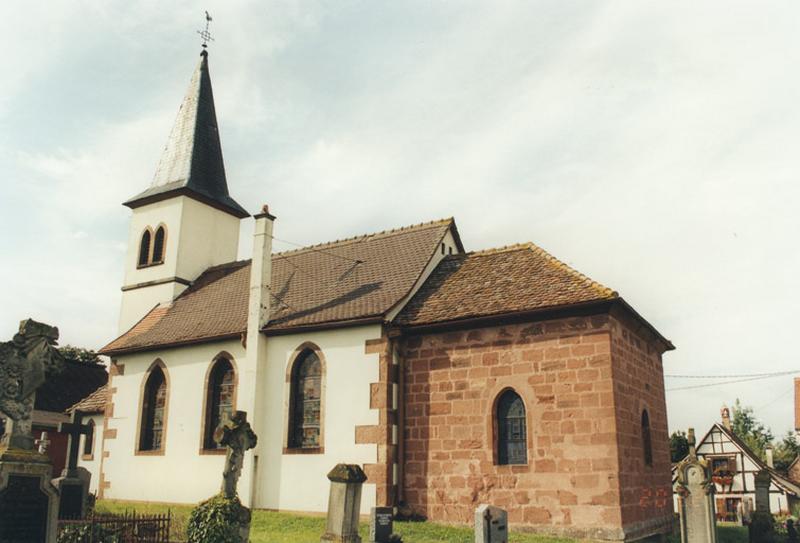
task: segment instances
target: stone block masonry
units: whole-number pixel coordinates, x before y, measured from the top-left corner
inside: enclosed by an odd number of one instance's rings
[[[630,539],[664,529],[664,518],[671,518],[669,456],[666,450],[667,430],[660,355],[655,346],[631,332],[621,318],[605,314],[404,337],[401,346],[404,361],[405,443],[403,484],[406,504],[416,513],[436,521],[469,524],[478,503],[489,503],[508,510],[510,525],[525,526],[544,532],[579,537],[614,540]],[[510,388],[522,397],[526,409],[527,465],[497,465],[495,410],[498,395]],[[650,410],[655,465],[644,467],[641,433],[636,410],[645,404]],[[632,475],[622,475],[633,465]]]

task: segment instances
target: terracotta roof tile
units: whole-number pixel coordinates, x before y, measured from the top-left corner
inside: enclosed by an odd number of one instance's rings
[[[443,259],[422,287],[394,321],[401,325],[418,325],[526,311],[617,298],[616,292],[592,280],[558,260],[536,245],[529,243],[497,249],[450,256]]]
[[[271,317],[267,330],[285,330],[297,327],[383,316],[411,291],[448,230],[455,232],[454,220],[447,219],[274,254],[271,289],[273,294]],[[246,331],[250,261],[242,261],[209,268],[169,306],[155,308],[129,331],[100,350],[104,354],[113,354],[236,336]]]
[[[104,385],[82,400],[70,407],[66,412],[70,412],[78,410],[84,413],[90,414],[95,413],[104,413],[107,399],[107,385]]]

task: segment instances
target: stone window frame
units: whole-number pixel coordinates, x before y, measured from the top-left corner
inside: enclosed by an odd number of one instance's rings
[[[165,261],[168,236],[168,230],[165,223],[161,222],[155,229],[152,238],[152,247],[150,253],[150,258],[149,265],[152,266],[163,264]],[[156,241],[159,231],[163,232],[163,237],[161,245],[161,254],[159,260],[155,260],[155,251]]]
[[[91,426],[91,433],[83,436],[83,443],[81,449],[81,459],[85,461],[92,461],[94,457],[94,453],[96,432],[96,425],[93,419],[90,418],[88,424],[86,425]],[[87,444],[88,446],[89,452],[87,452]]]
[[[148,267],[150,264],[152,249],[154,233],[151,227],[147,226],[139,237],[137,256],[137,269]],[[145,235],[148,236],[146,244],[146,255],[145,252]]]
[[[206,447],[206,436],[209,412],[210,407],[209,404],[211,379],[214,369],[221,360],[227,361],[230,365],[234,373],[233,382],[234,387],[232,403],[233,412],[237,409],[238,401],[239,379],[239,373],[237,365],[233,356],[228,351],[222,351],[214,356],[208,366],[205,374],[202,401],[199,455],[226,455],[226,448],[217,448],[211,449]]]
[[[652,468],[654,464],[653,459],[652,430],[652,425],[648,405],[641,406],[640,419],[640,432],[644,467],[648,468]]]
[[[293,351],[286,366],[285,379],[283,436],[283,455],[324,454],[325,434],[325,415],[327,362],[322,350],[317,344],[307,340],[301,344]],[[294,391],[293,375],[295,367],[300,361],[306,351],[311,351],[316,354],[320,362],[320,427],[319,446],[312,448],[290,447],[290,428],[292,424]]]
[[[137,255],[137,263],[136,268],[141,269],[164,264],[165,260],[168,237],[168,230],[166,224],[161,221],[154,230],[151,226],[147,226],[139,237],[139,247]],[[163,236],[160,259],[154,261],[155,239],[159,231],[163,231]],[[143,263],[144,238],[145,234],[149,236],[147,243],[147,251]]]
[[[166,365],[160,358],[156,358],[150,365],[143,375],[143,378],[140,384],[136,436],[134,444],[134,456],[164,456],[166,449],[166,439],[168,434],[169,404],[171,389],[171,382],[168,370]],[[160,369],[164,377],[166,390],[165,399],[163,425],[161,445],[159,449],[146,450],[141,449],[141,434],[143,426],[144,406],[145,395],[147,391],[147,384],[153,372],[156,368]]]
[[[491,421],[491,432],[492,460],[495,467],[517,468],[530,466],[530,452],[532,449],[532,441],[530,429],[531,414],[524,394],[516,387],[508,385],[500,388],[500,390],[494,393],[492,402],[490,415]],[[500,399],[509,391],[514,392],[522,403],[525,413],[525,463],[500,463],[500,430],[498,422],[498,411]]]

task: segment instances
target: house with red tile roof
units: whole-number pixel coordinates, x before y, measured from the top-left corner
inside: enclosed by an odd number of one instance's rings
[[[360,507],[395,506],[399,513],[452,523],[471,523],[476,506],[486,502],[508,509],[511,524],[548,533],[630,542],[668,531],[672,520],[670,467],[661,355],[674,346],[615,292],[579,273],[532,243],[467,253],[453,219],[442,219],[283,252],[272,251],[273,230],[280,224],[265,205],[254,217],[253,258],[238,261],[239,225],[251,215],[230,196],[222,156],[206,51],[202,53],[150,188],[124,203],[132,210],[118,335],[100,351],[111,358],[109,385],[95,403],[105,402],[97,477],[102,498],[193,504],[218,492],[225,451],[213,440],[214,429],[236,410],[245,411],[259,439],[257,447],[247,453],[238,491],[243,502],[254,508],[319,512],[327,510],[328,470],[340,462],[360,464],[367,475]]]

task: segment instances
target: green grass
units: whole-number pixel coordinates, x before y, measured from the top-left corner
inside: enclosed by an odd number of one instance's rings
[[[256,543],[318,543],[320,536],[325,532],[325,517],[256,510],[253,514],[251,529],[251,542]],[[395,532],[402,535],[405,543],[471,543],[474,539],[472,528],[447,526],[429,522],[394,522]],[[185,530],[186,522],[191,511],[191,506],[125,502],[109,500],[102,500],[97,502],[97,512],[118,513],[133,510],[142,514],[166,513],[168,508],[173,514],[173,540],[185,540]],[[718,529],[719,543],[746,543],[748,539],[747,531],[744,527],[720,525]],[[574,539],[557,538],[525,533],[510,533],[510,543],[577,543]],[[362,523],[360,527],[360,533],[364,542],[368,541],[368,524]],[[680,543],[680,537],[672,536],[669,543]]]
[[[250,537],[253,543],[317,543],[325,530],[325,517],[256,510],[253,514]],[[427,522],[394,522],[394,531],[403,536],[404,543],[470,543],[475,539],[471,528],[453,527]],[[98,502],[96,508],[99,513],[120,513],[133,510],[141,514],[160,514],[170,510],[173,516],[172,538],[176,540],[184,540],[186,523],[192,507],[188,506],[103,500]],[[510,543],[575,543],[576,540],[519,533],[511,533]],[[359,530],[363,540],[368,541],[369,525],[362,522]]]

